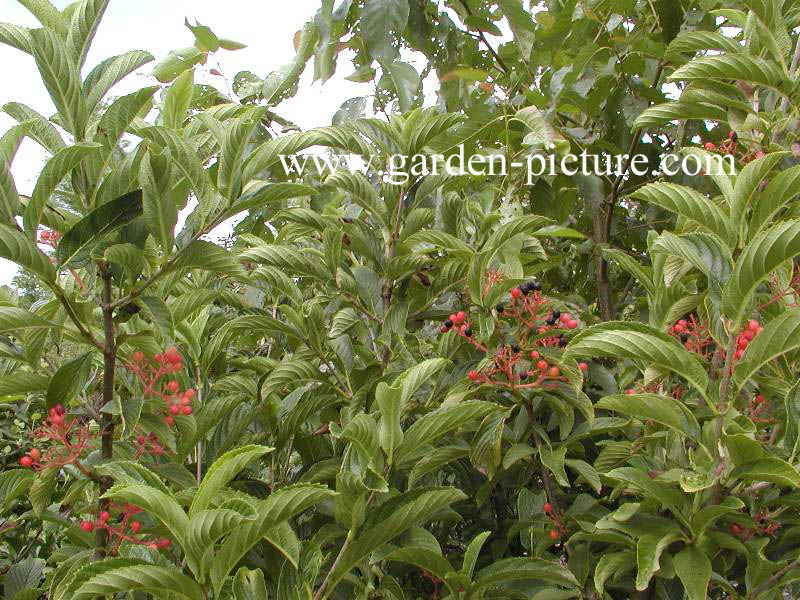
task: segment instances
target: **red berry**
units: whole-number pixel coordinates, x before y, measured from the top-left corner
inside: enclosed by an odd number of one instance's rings
[[[523,294],[519,287],[512,289],[511,294],[512,298],[517,299],[521,297]]]
[[[756,160],[757,159],[760,159],[764,157],[765,155],[765,154],[762,150],[758,150],[755,155]]]
[[[738,339],[737,345],[739,349],[743,350],[749,345],[749,341],[745,338],[743,337]]]
[[[130,529],[136,534],[140,533],[141,527],[141,523],[137,521],[132,521],[130,524]]]
[[[755,399],[756,403],[760,404],[764,402],[765,402],[765,397],[761,394],[760,394],[755,397]]]
[[[222,75],[220,71],[218,69],[214,68],[213,68],[209,71],[211,75],[220,76]]]
[[[741,334],[742,338],[743,338],[748,341],[752,341],[756,335],[756,332],[748,329]]]
[[[548,363],[544,360],[539,360],[536,364],[536,366],[539,370],[543,371],[548,368]]]
[[[172,415],[177,415],[179,414],[181,410],[179,405],[177,404],[171,404],[169,407],[169,413]]]
[[[174,418],[170,415],[168,415],[164,420],[167,425],[171,427],[172,426],[174,425]]]
[[[144,360],[144,356],[143,352],[139,351],[138,351],[134,353],[134,359],[136,362],[140,362]]]
[[[57,415],[64,415],[65,411],[64,406],[60,403],[58,403],[53,407]]]
[[[91,533],[94,529],[94,525],[92,522],[84,520],[80,524],[80,528],[84,531],[88,533]]]
[[[182,361],[182,357],[178,350],[174,347],[170,347],[164,354],[166,360],[174,364],[180,364]]]
[[[551,503],[547,502],[543,505],[543,509],[546,514],[552,513],[553,509],[553,505]]]
[[[677,334],[682,334],[684,331],[684,327],[679,324],[677,324],[673,326],[672,331]]]
[[[193,398],[195,394],[195,390],[190,388],[191,389],[187,389],[183,394],[183,397],[191,400]]]
[[[37,448],[33,448],[29,451],[29,455],[34,461],[38,461],[41,457],[41,451]]]
[[[710,151],[716,149],[716,145],[712,142],[708,142],[704,144],[704,149]]]
[[[442,325],[439,330],[440,332],[440,333],[444,334],[448,332],[449,330],[446,326]]]
[[[560,535],[559,531],[555,529],[551,529],[548,533],[549,538],[553,541],[558,541],[556,540],[560,539]]]
[[[549,369],[547,373],[548,377],[553,378],[559,377],[560,375],[560,370],[558,367],[554,366]]]
[[[743,528],[739,525],[733,522],[730,526],[730,532],[735,535],[741,534],[743,530]]]
[[[33,459],[29,456],[27,455],[20,457],[19,462],[22,467],[28,468],[32,466],[33,464]]]
[[[578,327],[578,322],[574,320],[570,320],[566,322],[566,324],[567,328],[572,329],[574,329]]]
[[[677,324],[680,325],[685,328],[688,326],[688,322],[684,319],[682,319],[678,321]]]
[[[540,356],[539,352],[534,350],[530,353],[530,357],[533,359],[538,359]]]
[[[560,319],[561,323],[565,324],[569,322],[572,318],[570,314],[568,313],[564,313],[560,315]]]
[[[159,548],[165,549],[169,548],[173,544],[171,540],[167,538],[162,538],[164,539],[159,540],[157,544]]]
[[[106,523],[110,518],[110,513],[107,511],[101,511],[98,516],[98,520],[102,523]]]
[[[180,399],[180,404],[184,406],[189,406],[191,403],[191,398],[185,396]]]
[[[479,374],[478,372],[474,370],[470,370],[467,375],[467,376],[471,381],[475,381],[479,378]]]
[[[64,418],[62,415],[56,414],[50,418],[51,423],[55,426],[61,426],[64,422]]]
[[[740,359],[742,356],[744,352],[743,350],[737,350],[734,355],[735,359]]]
[[[192,414],[192,407],[187,405],[183,406],[182,405],[181,411],[183,414],[187,416]]]
[[[748,322],[748,326],[747,326],[750,331],[757,332],[760,328],[760,324],[755,320],[751,320]]]
[[[457,318],[456,314],[452,314],[448,316],[448,320],[450,321],[454,324],[458,324]]]
[[[466,314],[464,311],[460,311],[455,315],[457,320],[453,322],[460,323],[466,320]]]
[[[579,365],[580,370],[585,373],[586,372],[588,371],[589,367],[588,363],[584,362],[580,362]]]
[[[175,380],[171,380],[173,381],[168,382],[166,388],[167,386],[167,389],[174,392],[178,390],[179,389],[179,385],[177,381]]]
[[[629,395],[634,395],[636,394],[636,390],[632,388],[626,390],[626,394]]]
[[[728,138],[731,140],[735,140],[735,139],[737,136],[735,131],[734,130],[730,130],[732,131],[729,131]]]

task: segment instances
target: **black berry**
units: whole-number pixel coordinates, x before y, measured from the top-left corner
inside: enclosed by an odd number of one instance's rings
[[[528,375],[527,371],[522,370],[524,371],[520,372],[519,377],[520,380],[524,380],[527,379]]]
[[[546,324],[551,326],[555,324],[556,321],[555,318],[550,317],[552,318],[548,318],[545,322]]]
[[[557,310],[554,310],[552,313],[552,317],[554,320],[559,319],[561,315],[561,311]]]
[[[503,313],[504,311],[504,305],[502,304],[498,304],[496,307],[497,314],[498,313]]]
[[[463,333],[464,333],[464,336],[469,337],[471,337],[473,333],[472,329],[468,327]]]
[[[449,329],[453,326],[453,322],[449,319],[448,319],[444,321],[444,326]]]
[[[511,348],[514,353],[519,353],[521,349],[520,348],[517,344],[511,346]]]
[[[532,283],[532,290],[535,291],[541,291],[542,287],[541,283],[535,281],[533,282]]]

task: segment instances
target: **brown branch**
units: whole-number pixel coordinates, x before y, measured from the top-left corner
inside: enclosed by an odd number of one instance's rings
[[[477,29],[478,38],[479,37],[504,73],[509,73],[509,68],[487,40],[483,32]],[[472,11],[465,0],[460,0],[460,2],[469,16],[473,16]]]

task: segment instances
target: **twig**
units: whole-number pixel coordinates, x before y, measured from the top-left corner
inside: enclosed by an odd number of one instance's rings
[[[509,68],[487,40],[483,32],[478,29],[477,32],[479,37],[504,73],[509,73]],[[472,11],[465,0],[460,0],[460,2],[469,16],[473,16]]]

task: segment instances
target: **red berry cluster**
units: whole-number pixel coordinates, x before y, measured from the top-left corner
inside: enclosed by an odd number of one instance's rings
[[[80,462],[80,458],[86,453],[94,449],[94,436],[87,425],[82,424],[77,418],[68,418],[63,405],[57,404],[48,410],[48,417],[41,426],[34,431],[33,435],[35,439],[46,440],[55,443],[43,451],[37,447],[33,447],[27,454],[20,458],[20,465],[26,468],[33,468],[37,470],[64,466],[71,463],[85,473],[89,472]]]
[[[500,304],[495,309],[498,320],[502,326],[516,326],[515,336],[519,342],[510,346],[502,345],[495,352],[492,366],[479,371],[473,370],[466,375],[471,382],[479,384],[489,384],[513,388],[530,388],[548,384],[552,385],[558,380],[564,380],[558,367],[547,362],[539,353],[538,348],[549,347],[557,348],[566,346],[563,330],[577,329],[579,322],[568,313],[553,309],[551,301],[542,295],[540,283],[533,281],[528,281],[510,290],[510,305]],[[487,347],[474,338],[472,325],[463,310],[450,315],[439,328],[442,334],[453,332],[466,340],[481,352],[488,352]],[[489,271],[486,276],[492,285],[503,279],[501,273]],[[588,364],[581,362],[580,367],[583,372],[588,371]]]
[[[45,230],[40,231],[39,235],[38,242],[56,248],[62,236],[61,233],[54,230]]]
[[[690,314],[687,319],[681,319],[674,324],[670,329],[670,333],[677,337],[689,352],[694,352],[708,358],[713,353],[714,345],[714,341],[706,324],[694,315],[694,314]]]
[[[142,434],[137,435],[136,440],[136,451],[133,460],[137,460],[142,456],[146,454],[153,456],[160,456],[166,454],[171,454],[172,452],[162,444],[161,440],[153,432],[146,435]]]
[[[763,394],[758,394],[749,400],[749,419],[755,423],[766,424],[772,424],[778,421],[774,418],[763,416],[769,411],[769,406],[767,401]]]
[[[79,527],[89,534],[97,528],[106,530],[114,543],[111,549],[111,554],[116,554],[120,546],[124,542],[146,546],[151,549],[168,549],[173,544],[169,538],[153,539],[146,539],[138,537],[142,529],[142,523],[134,518],[143,510],[134,505],[126,503],[127,504],[121,505],[112,504],[110,508],[118,514],[112,519],[112,513],[106,510],[100,512],[94,522],[87,520],[80,521]]]
[[[755,320],[750,320],[746,326],[739,334],[736,341],[736,350],[733,358],[737,360],[741,358],[750,342],[762,331],[763,327]]]
[[[729,530],[732,534],[746,541],[758,534],[773,536],[781,528],[781,524],[775,521],[766,513],[760,511],[755,514],[753,518],[756,526],[751,528],[742,526],[737,523],[731,523]]]
[[[182,356],[174,346],[161,353],[156,354],[152,361],[146,358],[142,352],[136,352],[133,357],[133,363],[125,366],[141,380],[144,395],[163,399],[166,405],[166,409],[164,421],[169,426],[174,426],[174,417],[181,414],[187,416],[192,414],[193,410],[191,404],[196,392],[192,388],[181,392],[179,383],[174,379],[161,384],[161,379],[183,369]]]
[[[703,144],[703,148],[710,152],[716,152],[726,155],[732,155],[742,164],[746,164],[754,160],[765,157],[764,151],[759,148],[755,150],[749,150],[745,147],[741,147],[738,143],[738,136],[734,131],[730,131],[727,139],[717,145],[713,142],[709,141]]]
[[[552,503],[546,502],[543,506],[543,511],[553,523],[553,528],[548,531],[548,537],[554,542],[558,541],[565,533],[566,529],[563,524]]]

